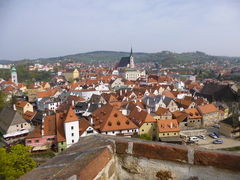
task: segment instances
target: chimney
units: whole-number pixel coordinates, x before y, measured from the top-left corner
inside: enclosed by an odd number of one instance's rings
[[[173,128],[173,123],[171,121],[170,126],[170,128]]]
[[[74,108],[75,103],[73,99],[72,101],[72,105]]]
[[[151,109],[149,108],[147,108],[148,115],[149,114],[151,113]]]
[[[120,91],[120,96],[122,96],[122,88]]]
[[[148,105],[150,104],[149,100],[150,101],[148,97],[147,101],[147,105]]]
[[[93,118],[91,116],[90,120],[90,124],[93,125]]]
[[[13,104],[13,110],[16,111],[16,106],[17,105]]]

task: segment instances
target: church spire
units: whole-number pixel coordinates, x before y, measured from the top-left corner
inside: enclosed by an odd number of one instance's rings
[[[130,56],[132,56],[132,45],[131,48]]]

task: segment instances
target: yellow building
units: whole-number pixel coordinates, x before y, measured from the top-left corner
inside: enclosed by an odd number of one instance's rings
[[[178,123],[176,119],[172,119],[170,120],[158,120],[157,123],[157,137],[158,139],[162,137],[166,137],[179,136],[180,129]]]
[[[18,101],[16,104],[16,109],[21,115],[27,112],[28,111],[33,112],[33,105],[26,101]]]
[[[73,71],[73,79],[76,79],[80,77],[79,71],[76,69]]]
[[[146,111],[140,110],[137,108],[136,108],[129,114],[129,118],[139,127],[139,135],[141,135],[145,134],[150,137],[154,139],[156,138],[156,132],[157,127],[156,124],[156,120],[148,113]]]

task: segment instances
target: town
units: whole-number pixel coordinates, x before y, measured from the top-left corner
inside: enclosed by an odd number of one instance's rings
[[[116,63],[106,65],[90,66],[84,63],[70,62],[63,67],[58,63],[43,65],[39,64],[29,65],[29,71],[50,71],[54,74],[49,82],[37,81],[28,85],[23,82],[18,82],[17,68],[13,65],[6,70],[11,72],[11,79],[1,79],[0,84],[1,91],[6,97],[6,105],[1,108],[0,117],[1,146],[9,146],[17,144],[21,144],[31,147],[31,153],[50,151],[57,153],[63,151],[79,141],[83,137],[95,134],[132,137],[155,141],[159,141],[168,143],[185,144],[196,147],[201,147],[209,149],[232,149],[240,150],[240,118],[239,114],[240,106],[240,83],[232,80],[219,81],[215,78],[198,78],[192,73],[183,75],[174,68],[162,68],[153,63],[146,64],[135,62],[134,54],[132,50],[127,57],[123,57]],[[147,65],[152,70],[146,70]]]

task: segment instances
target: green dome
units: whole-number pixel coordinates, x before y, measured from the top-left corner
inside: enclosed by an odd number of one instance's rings
[[[16,68],[14,67],[11,68],[12,71],[16,71]]]

